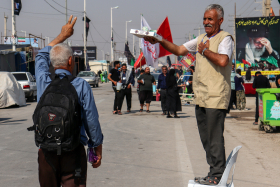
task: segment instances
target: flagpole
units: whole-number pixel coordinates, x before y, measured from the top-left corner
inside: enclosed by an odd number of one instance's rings
[[[16,20],[14,12],[15,5],[14,0],[11,0],[12,8],[12,38],[13,36],[12,43],[12,50],[15,51],[16,51],[16,44],[15,46],[16,42],[16,33],[15,35],[16,31]]]
[[[67,8],[67,0],[65,0],[65,5],[66,11],[65,9],[66,13],[66,25],[68,21]],[[66,42],[68,46],[68,39],[66,39]]]
[[[86,41],[86,0],[84,0],[84,64],[86,65],[87,60],[87,56]]]

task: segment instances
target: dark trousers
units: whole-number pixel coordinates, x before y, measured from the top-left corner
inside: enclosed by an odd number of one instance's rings
[[[43,187],[84,187],[86,186],[87,164],[87,160],[84,146],[81,143],[75,150],[68,152],[64,152],[59,157],[56,152],[50,152],[39,149],[38,154],[39,174],[39,178],[40,186]],[[76,178],[74,177],[77,161],[77,154],[80,154],[81,172],[81,178]]]
[[[166,100],[167,96],[166,89],[163,90],[162,88],[160,92],[161,102],[161,106],[163,113],[165,113],[167,109],[166,108]]]
[[[120,101],[121,99],[120,109],[121,109],[124,99],[124,97],[126,97],[127,109],[128,110],[132,109],[131,108],[131,103],[132,95],[131,88],[128,89],[127,87],[126,89],[122,89],[121,92]]]
[[[210,167],[210,171],[207,176],[221,177],[224,171],[226,162],[225,154],[224,139],[223,135],[224,129],[224,123],[226,115],[226,110],[218,109],[214,109],[199,107],[197,104],[195,109],[198,128],[201,140],[206,153],[207,164],[208,163]]]
[[[258,122],[259,116],[259,106],[258,93],[256,93],[256,107],[255,118],[255,122]]]
[[[113,109],[114,111],[121,110],[122,101],[121,98],[121,91],[116,90],[116,88],[113,88],[114,92],[115,92],[115,96]]]
[[[237,108],[236,99],[236,91],[235,90],[231,90],[231,94],[229,107],[232,109],[233,107],[233,103]]]

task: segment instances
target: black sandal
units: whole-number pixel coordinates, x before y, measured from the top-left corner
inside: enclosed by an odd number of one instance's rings
[[[208,177],[209,178],[211,177],[207,176],[205,177],[195,177],[194,180],[195,182],[200,184],[201,181],[206,181]]]
[[[148,113],[150,113],[150,111],[148,110],[145,111]]]
[[[218,185],[221,179],[221,177],[207,177],[206,180],[202,180],[201,179],[200,184],[209,185]]]
[[[139,112],[143,112],[143,108],[142,110],[141,108]]]

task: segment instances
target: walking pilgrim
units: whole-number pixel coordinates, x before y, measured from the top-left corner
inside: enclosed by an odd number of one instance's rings
[[[210,170],[206,177],[196,177],[195,180],[198,183],[208,185],[215,185],[219,183],[225,169],[226,162],[224,140],[223,134],[224,130],[224,124],[226,113],[230,100],[230,96],[231,90],[230,83],[232,55],[234,47],[234,42],[232,37],[228,32],[221,30],[221,26],[224,20],[224,10],[219,4],[210,4],[205,10],[203,20],[203,24],[205,29],[205,33],[190,41],[180,46],[178,46],[164,39],[159,41],[151,37],[145,37],[145,40],[153,44],[158,43],[164,47],[165,49],[178,56],[183,56],[191,52],[196,52],[196,62],[195,71],[193,75],[193,89],[195,97],[195,110],[198,128],[202,144],[206,153],[206,160],[210,167]]]

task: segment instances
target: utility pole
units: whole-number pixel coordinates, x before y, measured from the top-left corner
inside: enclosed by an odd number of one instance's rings
[[[132,52],[135,59],[135,53],[134,55],[135,51],[135,39],[133,34],[133,52]]]
[[[264,11],[263,16],[267,17],[270,16],[271,2],[271,0],[263,0],[263,13]]]
[[[198,30],[198,36],[200,36],[200,30],[203,30],[205,28],[202,28],[199,26],[200,27],[193,30]]]
[[[66,25],[68,21],[67,8],[67,0],[65,0],[65,5],[66,11],[65,9],[66,13],[65,11],[66,17]],[[68,46],[68,39],[66,39],[66,42]]]
[[[16,42],[16,19],[14,13],[15,3],[14,5],[14,0],[11,0],[12,8],[12,50],[15,51],[16,51],[16,44],[15,46]]]
[[[7,37],[7,22],[8,16],[5,15],[5,12],[4,15],[4,36]]]
[[[86,41],[86,0],[84,0],[84,64],[86,65],[87,60],[87,56]]]
[[[113,35],[113,21],[112,18],[113,20],[112,13],[113,8],[114,9],[118,9],[118,6],[114,7],[111,7],[111,62],[115,61],[114,60],[114,50]]]
[[[230,15],[228,16],[233,16],[234,18],[234,20],[230,20],[228,21],[233,21],[233,26],[229,26],[229,27],[233,27],[233,31],[234,31],[233,37],[235,45],[234,44],[235,47],[233,51],[235,62],[236,60],[236,25],[235,20],[237,16],[242,16],[240,15],[236,15],[236,4],[235,2],[234,11],[234,15]]]

